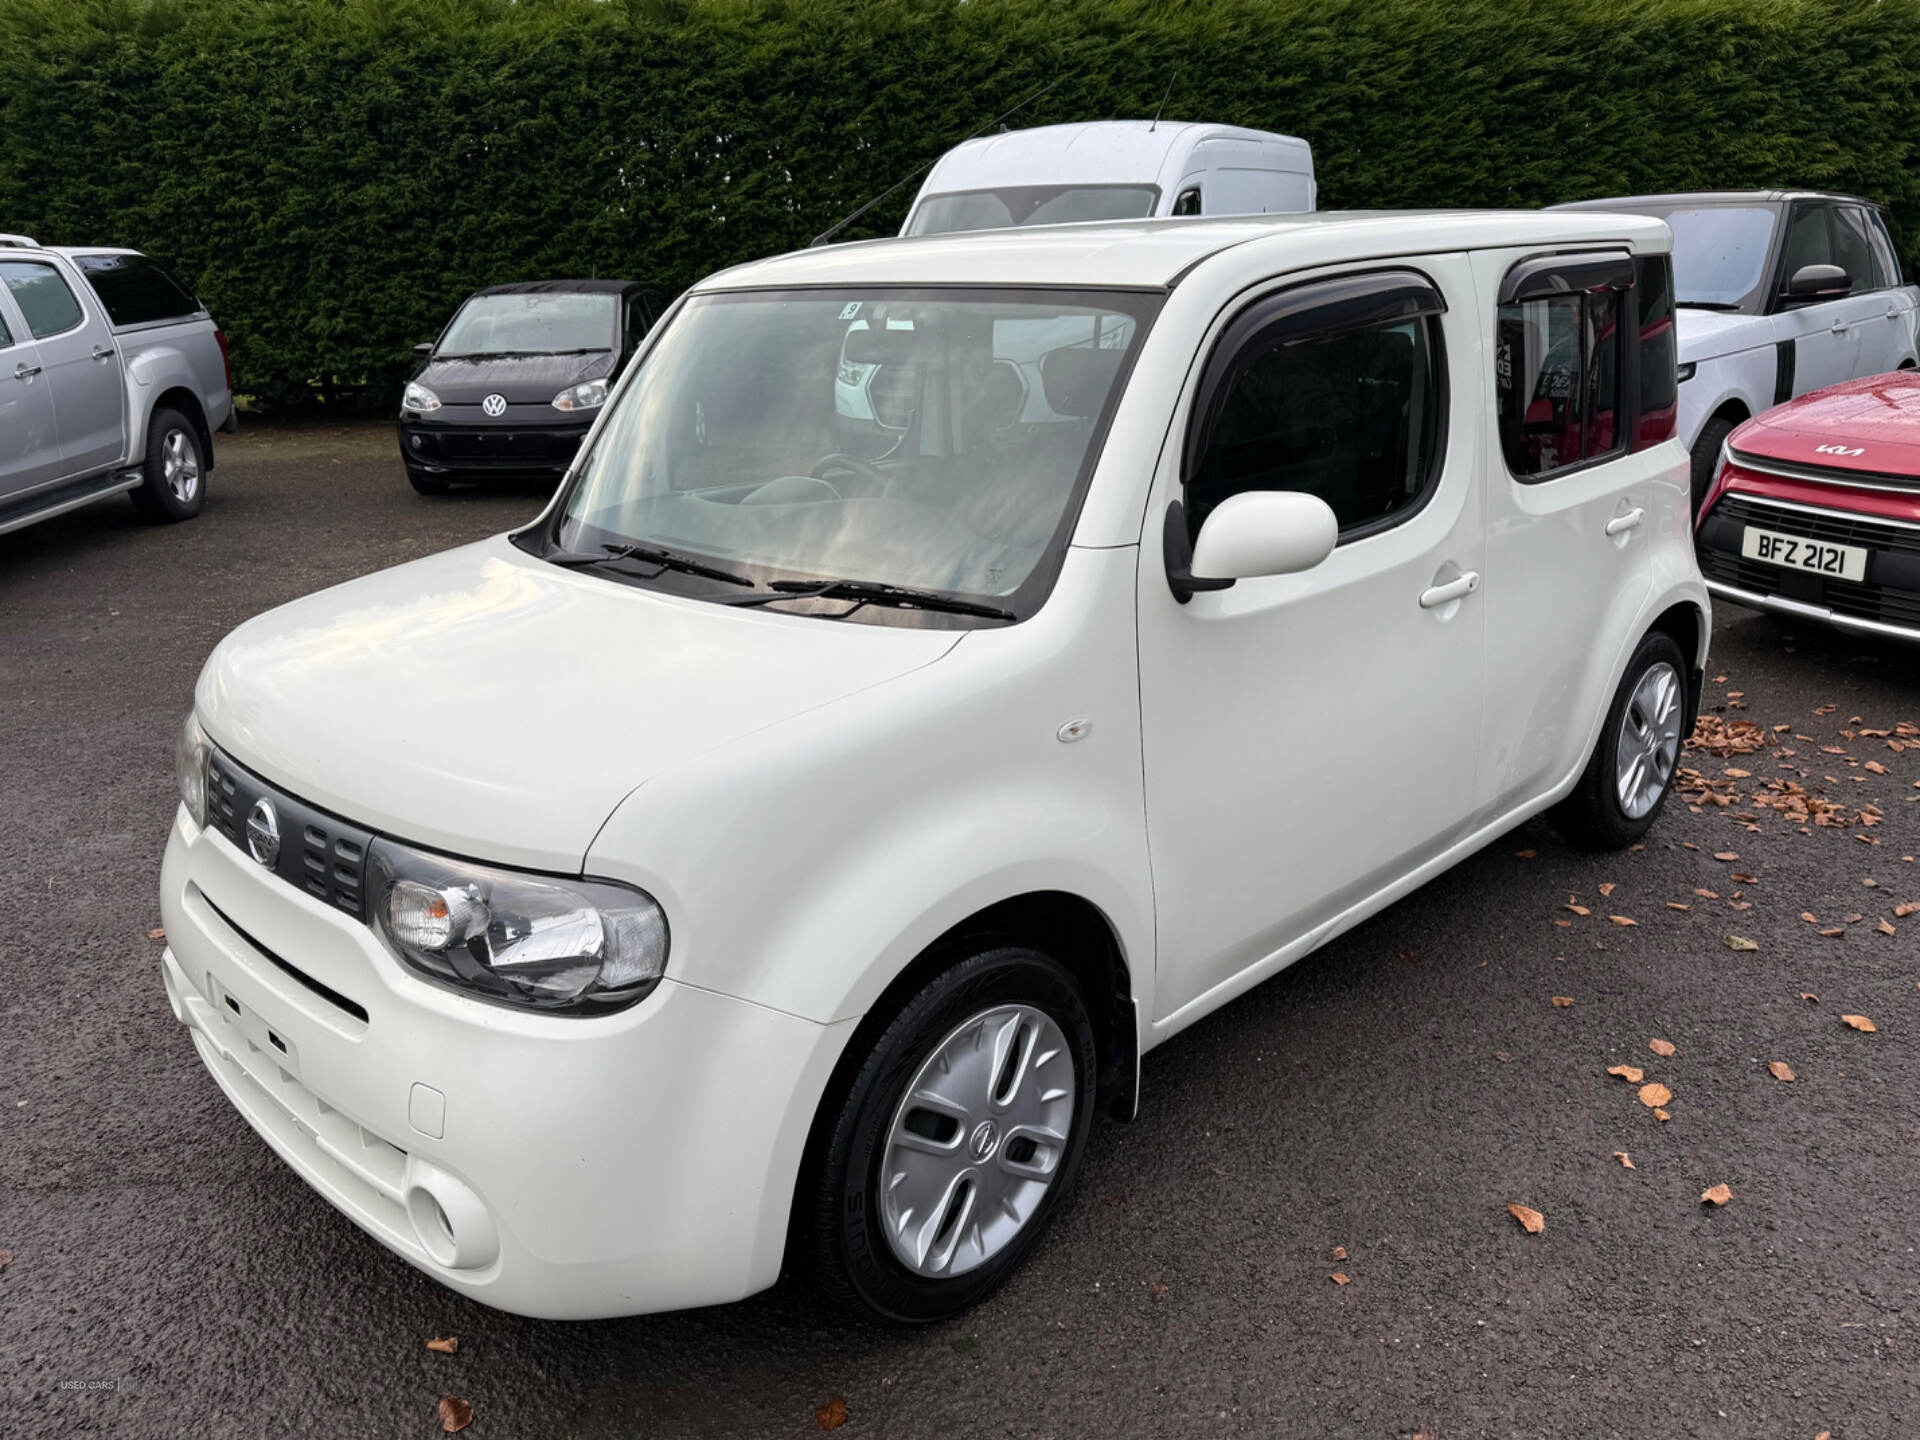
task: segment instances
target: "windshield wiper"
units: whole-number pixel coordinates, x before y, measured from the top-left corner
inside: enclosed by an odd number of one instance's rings
[[[764,605],[783,600],[823,598],[855,601],[845,615],[871,603],[1012,621],[1018,618],[1012,611],[927,590],[858,580],[781,580],[770,582],[768,592],[729,600],[723,603],[738,605]]]
[[[433,359],[469,359],[534,358],[565,355],[610,353],[609,347],[580,347],[575,348],[548,350],[529,350],[525,349],[470,352],[439,353],[429,357]]]
[[[1713,311],[1736,312],[1740,309],[1738,303],[1705,301],[1699,300],[1677,299],[1675,303],[1676,307],[1685,308],[1695,308]]]
[[[744,576],[697,560],[666,548],[635,543],[602,545],[602,553],[551,551],[540,557],[551,563],[562,566],[581,567],[631,559],[658,566],[652,574],[644,577],[650,579],[669,570],[738,585],[751,586],[754,581]]]

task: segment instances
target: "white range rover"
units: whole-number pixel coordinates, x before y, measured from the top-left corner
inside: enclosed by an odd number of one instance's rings
[[[221,1089],[297,1172],[391,1251],[469,1297],[537,1317],[607,1316],[723,1302],[767,1287],[793,1261],[854,1310],[902,1323],[946,1317],[990,1292],[1033,1247],[1075,1180],[1095,1112],[1133,1113],[1140,1055],[1540,811],[1581,845],[1626,846],[1655,820],[1696,707],[1710,614],[1690,538],[1686,455],[1675,426],[1668,229],[1652,218],[1564,213],[1323,214],[1284,218],[1125,222],[835,246],[733,269],[697,285],[649,336],[545,515],[524,529],[332,588],[243,624],[209,658],[178,748],[181,800],[161,873],[166,994]],[[835,374],[845,346],[893,371],[911,421],[867,454],[836,452]],[[1063,335],[1036,366],[1044,408],[1000,349],[1051,326]]]

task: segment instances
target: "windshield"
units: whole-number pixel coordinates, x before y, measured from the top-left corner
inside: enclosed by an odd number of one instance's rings
[[[1104,418],[1160,297],[1126,292],[867,289],[695,296],[650,350],[608,414],[561,508],[555,540],[571,556],[629,545],[669,549],[765,586],[777,583],[859,581],[973,599],[1022,616],[1037,608],[1056,572]],[[639,577],[712,598],[741,599],[741,592],[681,571]],[[845,603],[781,601],[782,608],[844,613]],[[860,619],[901,619],[869,610]]]
[[[1775,210],[1763,207],[1710,206],[1690,209],[1645,211],[1667,221],[1674,234],[1673,258],[1677,304],[1729,309],[1756,308],[1765,297],[1761,292],[1776,221]]]
[[[912,235],[938,234],[1023,226],[1143,218],[1151,215],[1160,193],[1153,185],[1094,185],[1090,186],[1026,186],[938,194],[924,197],[912,216],[906,233]]]
[[[463,305],[439,343],[436,354],[443,357],[508,354],[549,354],[612,350],[615,341],[616,297],[611,294],[547,293],[476,294]]]

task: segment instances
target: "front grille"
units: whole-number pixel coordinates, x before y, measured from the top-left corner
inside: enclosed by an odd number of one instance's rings
[[[1862,487],[1871,489],[1911,491],[1920,490],[1920,477],[1900,473],[1850,469],[1755,456],[1734,449],[1730,455],[1735,465],[1758,473],[1780,475],[1825,484]]]
[[[243,854],[252,855],[246,832],[247,818],[261,799],[269,801],[279,822],[280,846],[272,871],[290,884],[362,921],[366,919],[365,899],[367,856],[373,835],[276,788],[217,751],[210,756],[207,792],[207,825],[225,835]]]
[[[580,433],[533,432],[480,432],[449,432],[439,437],[440,452],[444,459],[501,463],[567,462],[578,449]]]
[[[1810,540],[1825,540],[1837,545],[1864,545],[1870,550],[1889,550],[1911,555],[1920,555],[1920,529],[1904,525],[1892,525],[1868,515],[1856,515],[1840,510],[1791,510],[1782,505],[1769,505],[1763,500],[1749,500],[1745,495],[1724,495],[1708,520],[1730,520],[1737,525],[1756,525],[1788,535],[1803,535]]]
[[[1699,531],[1698,559],[1704,576],[1754,594],[1782,597],[1823,606],[1841,615],[1910,628],[1920,628],[1920,531],[1851,514],[1788,508],[1729,494],[1716,504]],[[1870,550],[1866,581],[1860,582],[1802,572],[1747,559],[1740,554],[1742,533],[1749,523],[1776,532],[1824,542],[1860,546]]]

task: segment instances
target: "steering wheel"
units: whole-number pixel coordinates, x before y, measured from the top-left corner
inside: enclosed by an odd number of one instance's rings
[[[851,473],[871,481],[875,485],[884,489],[888,483],[887,477],[868,462],[844,453],[834,453],[826,456],[814,465],[809,473],[815,478],[823,479],[826,474],[837,472]]]

